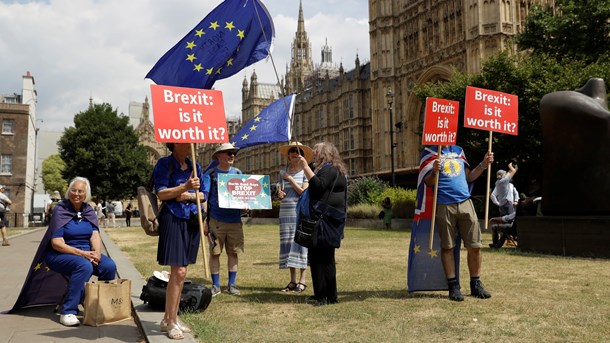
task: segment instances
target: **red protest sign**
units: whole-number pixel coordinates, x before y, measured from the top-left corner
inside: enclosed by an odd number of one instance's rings
[[[464,127],[472,128],[515,135],[518,135],[518,97],[514,95],[485,89],[468,86],[466,90],[466,96],[464,116]]]
[[[426,108],[424,126],[422,137],[422,145],[456,145],[456,140],[458,123],[459,109],[459,102],[450,100],[431,98],[426,98]]]
[[[157,85],[151,85],[151,93],[155,131],[155,138],[159,142],[204,143],[217,143],[228,142],[229,138],[227,130],[223,99],[221,91]]]

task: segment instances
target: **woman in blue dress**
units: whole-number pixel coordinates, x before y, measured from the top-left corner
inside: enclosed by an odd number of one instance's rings
[[[291,291],[300,292],[304,291],[306,287],[305,278],[305,272],[307,265],[307,249],[294,242],[294,237],[296,229],[296,207],[299,197],[308,186],[308,181],[302,168],[299,163],[299,157],[303,156],[307,161],[311,161],[313,154],[313,149],[298,142],[293,142],[280,148],[280,153],[288,158],[288,167],[284,170],[280,171],[281,188],[277,194],[281,201],[279,218],[280,222],[280,242],[279,269],[290,269],[290,281],[281,291],[286,292]],[[298,269],[299,275],[296,274]]]
[[[185,332],[192,331],[178,320],[178,309],[188,265],[196,262],[200,240],[200,231],[197,218],[196,191],[199,191],[199,199],[203,199],[202,209],[206,206],[201,182],[202,174],[201,167],[196,163],[196,173],[193,172],[193,164],[190,158],[191,154],[191,143],[166,143],[168,148],[173,154],[158,160],[153,172],[154,186],[158,197],[164,204],[158,216],[159,224],[159,236],[157,256],[158,263],[165,266],[169,265],[171,270],[166,293],[166,300],[164,317],[160,324],[160,331],[167,332],[169,339],[183,339]]]

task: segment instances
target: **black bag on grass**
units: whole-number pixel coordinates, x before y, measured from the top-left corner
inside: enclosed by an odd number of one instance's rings
[[[179,312],[194,312],[205,311],[211,302],[212,298],[212,294],[211,289],[205,286],[191,283],[190,281],[186,281],[183,287],[179,308]],[[167,286],[167,282],[159,279],[152,275],[148,280],[146,285],[142,289],[141,297],[139,298],[149,305],[152,309],[163,311],[165,307],[166,292]]]

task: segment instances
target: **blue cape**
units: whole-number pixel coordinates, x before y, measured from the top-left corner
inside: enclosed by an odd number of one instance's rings
[[[69,200],[62,200],[56,206],[47,230],[38,248],[19,296],[13,308],[7,313],[13,313],[20,309],[25,307],[47,305],[56,305],[61,301],[66,291],[67,285],[67,279],[61,274],[53,271],[46,265],[45,260],[46,255],[52,248],[50,243],[52,235],[60,228],[67,224],[69,221],[78,216],[78,212],[74,208]],[[98,221],[95,211],[92,206],[87,203],[83,203],[81,215],[83,219],[89,221],[95,228],[99,230]]]

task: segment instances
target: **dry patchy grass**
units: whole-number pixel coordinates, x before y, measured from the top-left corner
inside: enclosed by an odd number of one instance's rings
[[[482,300],[469,297],[462,303],[449,302],[445,292],[426,292],[409,294],[406,289],[407,257],[410,231],[386,231],[357,228],[347,228],[342,248],[336,253],[339,304],[313,308],[305,299],[313,293],[310,287],[302,294],[287,294],[279,291],[289,280],[288,270],[278,270],[279,238],[278,225],[249,225],[245,228],[246,252],[241,255],[237,282],[243,294],[238,297],[222,294],[214,298],[207,311],[197,314],[187,314],[183,317],[191,326],[200,342],[287,342],[296,341],[319,342],[422,342],[606,342],[610,336],[610,260],[560,257],[522,253],[510,248],[494,251],[484,248],[482,280],[493,295],[492,299]],[[128,255],[141,274],[147,276],[163,268],[156,263],[156,238],[146,236],[140,228],[105,230]],[[198,283],[211,284],[203,275],[202,262],[189,267],[188,278]],[[463,250],[461,269],[463,292],[469,293],[468,273]],[[224,291],[227,280],[226,259],[224,254],[221,260],[221,282]]]

